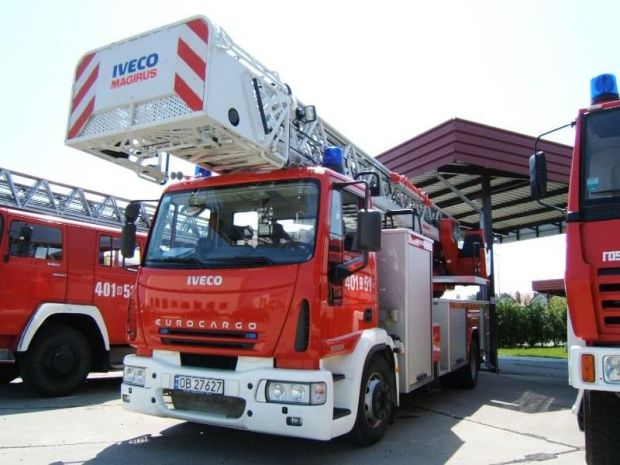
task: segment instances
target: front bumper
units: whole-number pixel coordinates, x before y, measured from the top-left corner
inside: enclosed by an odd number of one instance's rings
[[[569,359],[569,384],[574,387],[581,390],[593,390],[615,392],[620,392],[620,380],[614,378],[610,379],[605,373],[605,362],[611,357],[620,357],[620,347],[586,347],[574,345],[570,348]],[[583,355],[594,357],[592,365],[594,371],[592,382],[585,382],[583,373],[584,371]]]
[[[334,419],[334,394],[332,373],[325,370],[304,370],[274,369],[272,359],[240,358],[236,371],[218,370],[180,366],[177,353],[155,351],[152,358],[130,355],[125,358],[125,365],[145,368],[145,387],[122,383],[121,394],[124,407],[128,410],[157,416],[174,418],[199,423],[265,433],[321,440],[328,440],[345,432],[350,426],[342,423],[340,419]],[[266,402],[266,380],[300,383],[324,382],[327,388],[326,402],[321,405],[309,405],[274,403]],[[190,394],[173,388],[175,375],[224,380],[224,394]]]

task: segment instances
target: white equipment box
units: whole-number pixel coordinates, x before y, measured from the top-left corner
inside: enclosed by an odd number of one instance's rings
[[[378,255],[378,274],[380,317],[381,323],[389,333],[400,336],[405,347],[405,353],[399,355],[400,375],[400,393],[408,393],[428,383],[433,380],[432,345],[432,323],[431,319],[432,299],[432,241],[414,232],[404,229],[383,230],[382,248]]]

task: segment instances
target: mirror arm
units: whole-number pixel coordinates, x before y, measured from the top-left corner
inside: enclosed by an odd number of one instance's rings
[[[534,154],[538,154],[537,147],[538,143],[541,139],[543,137],[547,135],[563,129],[569,127],[573,127],[576,125],[576,121],[574,120],[569,123],[556,128],[541,134],[535,139],[534,146]],[[536,199],[537,203],[545,207],[553,209],[561,212],[566,215],[568,209],[564,208],[558,207],[554,205],[550,204],[539,199]]]

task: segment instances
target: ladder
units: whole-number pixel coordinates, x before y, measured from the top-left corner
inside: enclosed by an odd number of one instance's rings
[[[384,212],[408,210],[414,213],[410,219],[398,218],[411,227],[418,223],[421,232],[437,240],[439,220],[447,215],[405,177],[392,172],[316,115],[314,107],[300,104],[278,74],[263,65],[239,46],[221,29],[201,15],[163,27],[87,53],[77,65],[67,128],[66,144],[132,170],[142,177],[163,185],[168,179],[168,159],[173,156],[218,173],[262,171],[297,166],[321,166],[325,148],[336,146],[343,150],[345,174],[354,179],[361,177],[377,185],[378,194],[373,196],[373,206]],[[121,70],[134,70],[131,74],[120,75]],[[376,172],[376,176],[362,174]]]
[[[123,199],[77,187],[59,183],[0,168],[0,205],[31,212],[49,215],[84,222],[120,228],[124,223],[124,210],[130,200]],[[136,224],[139,230],[147,231],[153,217],[155,209],[155,205],[142,202],[140,217]]]

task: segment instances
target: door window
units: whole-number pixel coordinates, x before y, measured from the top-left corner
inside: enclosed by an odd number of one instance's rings
[[[10,254],[15,256],[58,261],[62,260],[62,232],[60,228],[28,223],[23,221],[12,221],[10,229]]]
[[[121,242],[120,238],[105,235],[101,235],[99,241],[99,265],[106,267],[119,267],[137,265],[140,263],[140,248],[138,243],[136,243],[136,249],[133,258],[125,258],[124,262],[120,251],[121,249]]]

